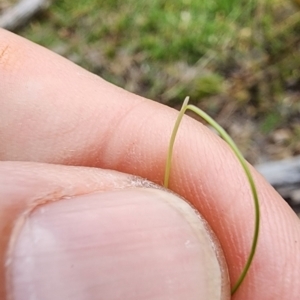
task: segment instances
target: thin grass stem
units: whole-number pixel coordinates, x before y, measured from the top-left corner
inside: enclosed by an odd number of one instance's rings
[[[186,110],[191,110],[203,119],[214,128],[230,147],[236,156],[242,167],[245,173],[250,186],[251,192],[253,197],[255,212],[255,221],[253,238],[249,256],[248,257],[244,267],[238,279],[232,288],[231,292],[232,296],[238,289],[244,280],[253,261],[257,246],[259,233],[260,223],[260,211],[258,195],[255,183],[250,170],[246,161],[243,156],[234,142],[224,129],[215,121],[212,118],[199,108],[193,105],[188,105],[189,98],[187,97],[184,102],[175,124],[171,137],[168,150],[167,163],[166,165],[164,187],[168,187],[171,167],[171,162],[174,144],[175,140],[181,121]]]
[[[189,99],[189,97],[186,97],[184,101],[181,109],[175,123],[171,136],[168,149],[166,165],[164,179],[164,186],[167,188],[169,186],[169,182],[171,166],[172,157],[174,144],[175,140],[179,127],[180,124],[186,110]]]

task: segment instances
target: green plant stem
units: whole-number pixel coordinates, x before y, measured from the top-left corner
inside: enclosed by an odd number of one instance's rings
[[[234,142],[231,138],[221,126],[208,115],[196,106],[188,104],[189,98],[187,97],[184,101],[183,105],[178,116],[172,133],[169,145],[165,173],[164,186],[168,188],[171,166],[171,162],[174,144],[175,140],[181,121],[186,110],[191,110],[203,119],[214,128],[230,147],[236,156],[242,167],[245,173],[250,186],[253,198],[255,211],[255,222],[253,238],[250,253],[247,260],[245,265],[238,279],[232,288],[231,292],[232,296],[238,289],[244,280],[248,272],[253,260],[256,250],[258,241],[260,222],[260,212],[259,201],[256,186],[249,167],[243,156]]]
[[[188,105],[189,98],[187,96],[184,101],[181,109],[178,116],[173,129],[170,140],[169,145],[167,157],[165,172],[164,181],[164,186],[167,188],[169,186],[169,182],[171,166],[172,157],[174,144],[175,140],[179,127],[180,124],[185,112]]]

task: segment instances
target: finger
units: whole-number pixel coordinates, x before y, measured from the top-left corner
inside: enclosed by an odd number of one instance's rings
[[[119,89],[46,50],[8,33],[2,33],[2,38],[9,47],[2,59],[4,66],[0,79],[2,92],[0,126],[0,153],[2,159],[39,161],[66,164],[83,165],[107,168],[138,175],[158,183],[162,183],[167,146],[177,112]],[[253,234],[254,216],[250,190],[238,163],[228,147],[207,129],[187,117],[181,127],[176,143],[172,166],[171,183],[170,188],[190,201],[205,217],[219,238],[227,260],[232,284],[236,281],[248,255]],[[253,265],[245,282],[237,294],[236,299],[298,299],[300,282],[300,262],[299,221],[279,195],[253,170],[258,187],[262,209],[262,222],[258,248]],[[282,284],[282,277],[289,277],[288,281]]]
[[[0,163],[0,253],[0,286],[0,299],[50,299],[122,299],[126,300],[157,299],[229,299],[230,295],[226,268],[220,250],[206,224],[186,202],[174,195],[158,189],[153,185],[131,176],[109,171],[31,163]],[[5,297],[5,282],[7,293]]]

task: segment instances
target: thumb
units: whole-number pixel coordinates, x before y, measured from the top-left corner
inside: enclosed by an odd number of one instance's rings
[[[0,183],[0,210],[5,218],[0,218],[0,232],[0,246],[5,269],[1,272],[5,278],[6,286],[0,298],[17,300],[26,299],[76,299],[91,300],[96,299],[121,300],[164,299],[182,300],[205,299],[217,300],[230,298],[227,272],[221,251],[216,240],[205,222],[191,206],[174,194],[161,190],[149,183],[125,174],[102,170],[31,163],[0,163]]]

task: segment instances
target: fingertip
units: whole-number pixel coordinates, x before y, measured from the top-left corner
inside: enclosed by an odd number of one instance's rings
[[[9,287],[12,298],[18,300],[28,299],[34,296],[39,299],[66,299],[72,296],[72,299],[98,299],[100,294],[103,299],[142,299],[155,298],[179,300],[186,299],[229,299],[229,287],[227,273],[224,262],[220,265],[222,257],[221,251],[207,229],[207,225],[189,205],[172,194],[147,188],[130,189],[85,195],[63,200],[39,207],[28,216],[18,235],[17,239],[9,256],[11,263],[9,267]]]
[[[3,285],[7,284],[9,294],[12,299],[28,299],[33,296],[42,299],[67,299],[71,294],[73,299],[97,299],[106,292],[109,300],[117,292],[123,293],[129,300],[148,298],[149,294],[174,299],[198,299],[204,293],[212,295],[213,299],[229,299],[229,288],[226,265],[218,245],[207,228],[207,224],[199,217],[198,213],[183,200],[172,194],[154,188],[153,184],[141,179],[116,172],[96,169],[32,163],[2,162],[0,166],[0,211],[3,216],[0,220],[0,259],[2,267],[0,271],[0,298],[7,299]],[[6,247],[9,238],[9,248]]]

